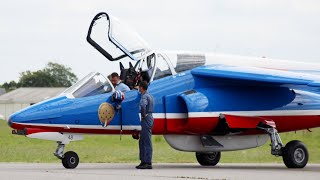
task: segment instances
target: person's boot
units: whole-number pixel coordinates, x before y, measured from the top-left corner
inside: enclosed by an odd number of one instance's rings
[[[142,165],[137,167],[137,169],[152,169],[152,164],[150,163],[143,163]]]
[[[136,165],[136,169],[140,169],[138,168],[142,166],[146,163],[142,162],[137,166]]]

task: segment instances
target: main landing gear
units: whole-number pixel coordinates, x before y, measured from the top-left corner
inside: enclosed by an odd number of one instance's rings
[[[196,152],[196,156],[197,160],[198,161],[200,165],[205,166],[215,166],[220,160],[221,156],[221,152],[217,152],[205,153]]]
[[[283,145],[279,135],[275,127],[269,125],[263,124],[259,124],[256,128],[263,130],[269,134],[271,141],[271,154],[277,156],[282,156],[284,164],[289,168],[301,168],[305,167],[308,162],[309,156],[307,148],[305,144],[300,141],[296,140],[295,140],[288,142],[284,148]]]
[[[305,144],[300,141],[296,140],[291,141],[284,146],[279,135],[278,131],[276,130],[274,122],[266,121],[263,123],[259,123],[256,128],[264,131],[269,134],[271,141],[271,154],[275,156],[282,156],[283,161],[285,165],[289,168],[301,168],[305,167],[308,162],[309,156],[307,148]],[[205,166],[215,166],[219,161],[221,156],[221,152],[196,152],[196,158],[200,165]],[[215,141],[210,141],[212,145],[219,147],[219,143]],[[204,138],[207,139],[209,138]]]
[[[58,146],[54,154],[57,158],[61,159],[63,166],[68,169],[73,169],[77,167],[79,163],[79,158],[77,154],[78,153],[72,152],[74,151],[69,151],[65,153],[63,153],[65,145],[60,142],[58,142]]]

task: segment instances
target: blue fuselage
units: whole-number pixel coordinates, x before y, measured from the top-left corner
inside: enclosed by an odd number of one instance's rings
[[[156,133],[160,134],[168,132],[167,126],[174,121],[179,119],[181,125],[181,120],[186,121],[191,117],[192,113],[233,112],[244,111],[260,112],[267,111],[313,110],[320,110],[320,96],[315,94],[306,92],[296,92],[286,87],[242,86],[232,86],[219,83],[215,84],[195,77],[188,71],[173,76],[169,76],[152,82],[149,87],[148,92],[154,96],[154,112]],[[10,117],[9,123],[26,124],[56,127],[55,126],[63,127],[63,125],[73,128],[73,125],[93,128],[101,125],[98,116],[98,109],[101,103],[108,102],[115,105],[111,100],[112,92],[93,96],[77,98],[69,98],[62,96],[39,103],[17,112]],[[132,90],[125,93],[125,98],[121,104],[122,106],[121,111],[115,109],[115,116],[107,127],[119,127],[120,123],[126,130],[136,130],[140,126],[139,107],[140,96],[137,90]],[[166,122],[170,119],[170,123]]]

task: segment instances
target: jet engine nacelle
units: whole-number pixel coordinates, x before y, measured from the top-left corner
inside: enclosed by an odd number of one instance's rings
[[[185,131],[193,133],[207,134],[211,132],[217,125],[219,121],[219,117],[217,115],[213,115],[210,113],[206,113],[206,108],[207,108],[209,104],[209,100],[206,95],[205,95],[194,90],[190,90],[192,91],[185,92],[179,95],[180,99],[181,97],[184,103],[185,103],[185,107],[187,111],[187,115],[185,127]]]
[[[180,107],[180,109],[174,111],[182,111],[185,117],[180,119],[180,127],[184,132],[188,132],[192,134],[213,134],[216,128],[221,120],[220,115],[226,112],[230,111],[234,112],[239,111],[250,111],[269,110],[278,108],[288,104],[294,100],[295,96],[295,92],[285,87],[264,87],[260,86],[248,87],[239,87],[236,89],[222,85],[211,88],[199,88],[174,95],[168,96],[166,98],[166,104],[170,104],[170,108]],[[168,121],[168,131],[175,129],[170,127],[170,123]],[[273,101],[275,97],[277,97],[277,101]]]
[[[195,134],[209,134],[217,125],[219,121],[219,116],[213,116],[209,113],[204,112],[207,105],[207,97],[203,94],[192,90],[187,92],[175,94],[168,95],[165,97],[165,101],[166,123],[165,123],[167,134],[178,134],[182,133]]]

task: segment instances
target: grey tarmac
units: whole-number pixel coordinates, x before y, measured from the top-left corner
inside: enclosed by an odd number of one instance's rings
[[[194,179],[234,179],[245,180],[249,179],[268,180],[275,180],[279,179],[286,180],[304,179],[302,180],[315,179],[320,180],[320,164],[308,164],[304,169],[288,169],[282,164],[240,164],[236,163],[228,164],[221,163],[214,167],[203,167],[194,163],[184,163],[180,164],[172,163],[168,163],[154,164],[152,170],[139,170],[135,169],[136,164],[120,163],[80,163],[76,169],[65,169],[61,164],[55,163],[0,163],[0,180],[69,180],[74,179],[78,180],[115,179],[134,180],[157,179],[181,179],[185,180]]]

